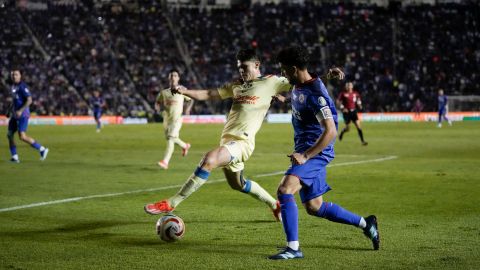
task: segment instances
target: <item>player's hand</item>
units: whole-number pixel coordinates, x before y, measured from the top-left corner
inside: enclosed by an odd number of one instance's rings
[[[17,119],[21,117],[22,116],[22,112],[23,111],[19,110],[15,112],[15,115]]]
[[[279,94],[272,96],[272,99],[271,104],[275,103],[273,102],[278,102],[285,103],[286,101],[286,97],[283,96]]]
[[[342,110],[343,113],[348,113],[348,109],[345,108],[343,109]]]
[[[170,89],[172,94],[182,94],[186,91],[184,90],[188,90],[183,86],[178,86],[174,88],[172,88]]]
[[[293,154],[289,155],[287,155],[290,159],[292,163],[292,164],[296,164],[301,165],[307,162],[307,160],[308,160],[304,154],[300,153],[298,153],[294,152]]]
[[[331,67],[333,68],[330,68],[327,74],[327,79],[332,79],[343,80],[345,78],[345,74],[344,73],[340,68],[336,67]]]

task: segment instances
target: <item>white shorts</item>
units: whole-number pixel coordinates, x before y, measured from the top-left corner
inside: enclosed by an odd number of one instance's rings
[[[255,147],[254,143],[245,140],[233,138],[230,138],[222,138],[220,145],[226,148],[229,152],[231,156],[231,162],[223,167],[233,172],[240,171],[244,169],[244,162],[246,162],[253,152]]]
[[[179,137],[179,133],[182,126],[182,120],[171,123],[165,122],[163,123],[165,135],[167,139],[170,138],[177,138]]]

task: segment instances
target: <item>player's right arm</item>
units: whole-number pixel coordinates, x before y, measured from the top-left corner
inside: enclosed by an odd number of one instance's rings
[[[204,100],[215,99],[220,98],[220,95],[217,89],[207,89],[209,90],[203,89],[187,89],[184,87],[179,87],[171,90],[173,94],[181,94],[185,96],[189,97],[195,100]]]

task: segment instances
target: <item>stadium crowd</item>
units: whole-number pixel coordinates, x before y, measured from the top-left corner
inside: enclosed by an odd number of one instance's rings
[[[344,67],[347,79],[353,81],[363,98],[365,112],[412,111],[417,100],[423,104],[423,110],[432,111],[436,109],[436,93],[439,88],[445,89],[447,95],[465,95],[479,93],[480,79],[477,71],[480,64],[480,27],[478,21],[479,7],[473,3],[382,7],[354,4],[317,4],[307,1],[302,5],[286,3],[244,6],[230,9],[202,9],[187,7],[165,7],[144,3],[131,10],[118,5],[96,8],[87,1],[72,1],[70,5],[49,5],[47,10],[15,12],[16,7],[0,7],[1,36],[0,44],[1,70],[0,113],[5,113],[10,92],[4,78],[8,77],[8,67],[14,64],[21,65],[34,94],[33,112],[40,115],[51,114],[86,114],[90,108],[86,102],[93,90],[99,89],[109,105],[105,113],[128,116],[143,116],[148,114],[156,93],[166,86],[168,69],[177,68],[182,72],[182,83],[191,88],[215,88],[237,77],[235,53],[241,47],[257,48],[262,58],[263,74],[278,73],[274,57],[277,51],[286,45],[299,44],[307,48],[312,55],[312,71],[321,73],[333,65]],[[194,114],[225,113],[229,102],[204,103],[200,102],[192,109]],[[287,112],[288,105],[274,104],[272,111]],[[343,86],[335,84],[330,87],[335,97]],[[182,46],[187,47],[187,56],[178,49]],[[187,68],[186,59],[192,59],[191,69]],[[13,20],[6,14],[16,14]]]

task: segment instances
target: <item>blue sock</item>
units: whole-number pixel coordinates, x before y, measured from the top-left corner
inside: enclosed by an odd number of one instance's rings
[[[293,194],[279,194],[278,197],[280,203],[282,219],[282,222],[287,239],[288,242],[293,241],[298,241],[298,209],[296,204],[295,199]]]
[[[11,156],[13,156],[17,154],[16,146],[10,146],[10,150]]]
[[[97,124],[97,129],[100,129],[101,127],[101,123],[99,120]]]
[[[38,150],[40,150],[41,146],[40,144],[35,141],[31,144],[32,147]]]
[[[359,223],[360,223],[361,217],[357,215],[346,210],[338,205],[331,202],[323,202],[320,208],[317,213],[317,216],[327,219],[334,222],[352,225],[358,227]]]
[[[195,169],[194,175],[206,181],[208,178],[210,174],[211,173],[205,170],[200,167],[197,167],[196,171]]]
[[[244,186],[243,187],[241,192],[246,193],[250,193],[251,187],[251,181],[246,179],[245,182]]]

